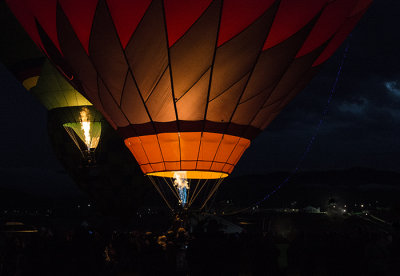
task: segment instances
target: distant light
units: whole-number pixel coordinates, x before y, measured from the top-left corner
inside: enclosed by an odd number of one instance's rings
[[[77,204],[77,208],[80,208],[82,206],[78,205]]]
[[[346,209],[343,209],[343,212],[346,213]]]
[[[91,204],[86,205],[89,207],[91,207]]]
[[[360,205],[362,209],[364,206],[363,204]]]
[[[348,205],[344,205],[345,209],[347,206]]]

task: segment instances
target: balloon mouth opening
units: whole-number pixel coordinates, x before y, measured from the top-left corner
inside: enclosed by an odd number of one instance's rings
[[[229,175],[228,173],[211,171],[203,171],[196,170],[192,171],[163,171],[147,173],[146,175],[149,176],[164,177],[173,178],[178,174],[185,173],[187,179],[216,179],[225,178]]]

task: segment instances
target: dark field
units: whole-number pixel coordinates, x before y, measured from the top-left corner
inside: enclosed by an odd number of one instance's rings
[[[1,258],[0,275],[400,275],[400,238],[398,225],[379,221],[368,215],[361,213],[342,216],[323,213],[315,214],[274,212],[270,211],[227,217],[227,219],[243,227],[244,232],[228,234],[229,228],[213,217],[196,225],[186,226],[187,230],[180,228],[175,224],[169,229],[161,231],[168,219],[153,215],[144,221],[140,226],[116,226],[104,221],[89,219],[89,224],[71,220],[49,218],[45,224],[43,219],[40,225],[13,225],[3,226],[0,241],[0,254]],[[24,229],[38,231],[26,233]]]

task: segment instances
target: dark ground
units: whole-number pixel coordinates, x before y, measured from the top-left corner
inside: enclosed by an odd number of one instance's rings
[[[119,228],[109,223],[68,221],[54,218],[47,219],[49,223],[36,226],[38,233],[17,233],[3,232],[13,226],[4,226],[0,238],[0,275],[400,275],[400,236],[399,226],[392,222],[385,224],[363,217],[362,213],[343,216],[322,213],[316,214],[296,213],[258,212],[227,217],[243,227],[245,231],[240,234],[223,234],[221,226],[214,220],[209,220],[207,226],[194,227],[191,233],[177,227],[162,231],[148,231],[156,228],[154,222],[161,221],[159,217],[152,216],[142,225],[148,225],[148,229]],[[35,227],[23,226],[28,230]]]

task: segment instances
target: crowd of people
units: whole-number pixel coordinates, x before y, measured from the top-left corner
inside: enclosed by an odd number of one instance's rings
[[[106,232],[82,225],[73,229],[42,228],[36,233],[0,233],[0,275],[52,275],[217,275],[399,275],[400,253],[399,237],[388,233],[360,228],[355,228],[352,233],[325,232],[321,233],[310,233],[299,231],[289,238],[283,238],[277,233],[243,233],[225,234],[216,221],[212,220],[205,225],[192,229],[191,233],[179,226],[162,233],[138,231],[112,231]]]

